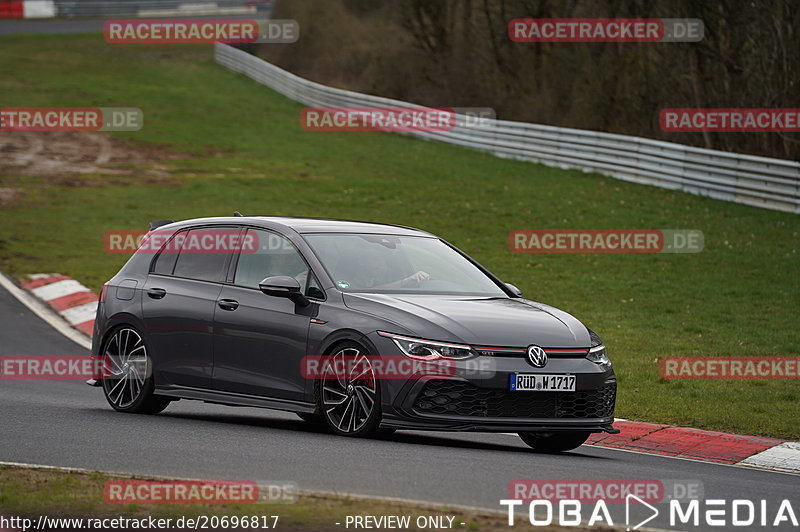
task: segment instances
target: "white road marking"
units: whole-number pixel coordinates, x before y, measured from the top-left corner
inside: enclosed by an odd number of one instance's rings
[[[96,301],[69,308],[62,311],[60,313],[71,325],[75,325],[89,321],[94,320],[96,316],[98,303]]]
[[[785,442],[776,446],[756,454],[742,461],[738,464],[782,470],[789,472],[800,473],[800,442]]]
[[[23,2],[24,18],[51,18],[55,17],[56,13],[55,5],[53,0],[26,0]]]
[[[78,281],[71,279],[56,282],[32,289],[31,292],[40,299],[47,301],[75,293],[90,291]]]

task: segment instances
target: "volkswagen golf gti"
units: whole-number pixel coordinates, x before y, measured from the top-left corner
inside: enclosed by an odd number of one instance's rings
[[[93,355],[102,359],[102,368],[88,384],[101,388],[113,410],[134,413],[158,413],[180,398],[234,406],[262,407],[294,412],[306,421],[323,424],[339,435],[364,436],[401,429],[456,431],[515,432],[536,451],[553,452],[575,449],[594,432],[613,432],[616,378],[601,338],[568,313],[524,298],[515,286],[505,283],[463,252],[433,234],[408,227],[342,220],[278,217],[234,216],[176,222],[153,222],[139,249],[102,289],[94,328]]]

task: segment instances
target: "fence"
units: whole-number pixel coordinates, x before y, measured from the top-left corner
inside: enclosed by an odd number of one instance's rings
[[[409,134],[489,152],[498,156],[542,163],[547,165],[601,173],[626,181],[656,186],[753,206],[800,214],[800,162],[723,152],[644,138],[607,133],[501,120],[490,120],[478,126],[465,125],[462,120],[457,127],[449,131],[414,131]],[[218,63],[234,71],[241,73],[297,102],[316,107],[420,107],[410,103],[329,87],[304,79],[230,45],[216,44],[215,56]]]

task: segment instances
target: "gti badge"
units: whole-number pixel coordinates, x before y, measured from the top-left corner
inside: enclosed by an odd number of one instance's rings
[[[528,347],[527,352],[528,359],[531,364],[535,367],[544,367],[547,363],[548,358],[546,352],[541,347],[534,345]]]

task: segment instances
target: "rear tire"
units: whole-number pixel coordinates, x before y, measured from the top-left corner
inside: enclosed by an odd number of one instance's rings
[[[538,432],[519,432],[518,434],[524,442],[536,451],[547,453],[554,453],[572,450],[577,448],[583,444],[590,437],[590,432],[582,431],[571,431],[569,432],[537,433]]]
[[[154,394],[154,386],[152,360],[149,356],[148,348],[141,334],[131,326],[126,325],[120,327],[107,337],[101,353],[104,370],[102,385],[105,397],[113,409],[120,412],[146,414],[155,414],[164,410],[170,403],[170,399]]]

